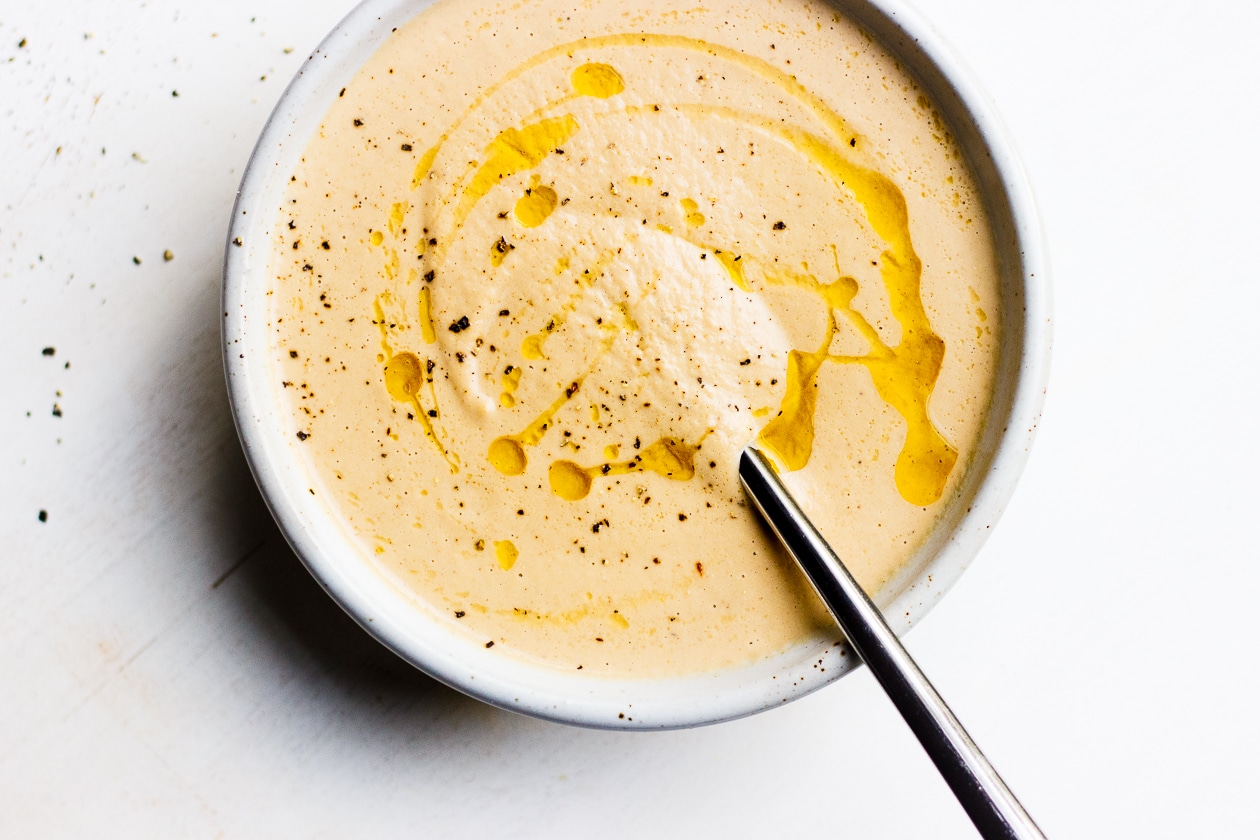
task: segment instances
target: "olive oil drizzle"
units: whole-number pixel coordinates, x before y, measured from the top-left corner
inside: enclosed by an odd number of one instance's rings
[[[762,267],[758,256],[695,241],[660,224],[658,228],[713,255],[739,289],[755,293],[756,285],[791,284],[811,291],[826,308],[827,326],[822,344],[812,351],[794,349],[788,354],[784,393],[779,409],[757,436],[788,471],[804,468],[812,456],[819,379],[825,362],[863,365],[881,398],[905,420],[906,436],[894,470],[895,486],[908,503],[926,506],[940,499],[959,454],[934,424],[927,407],[944,359],[945,343],[931,328],[920,294],[922,264],[911,242],[907,204],[897,185],[863,161],[866,142],[843,119],[793,77],[765,61],[720,45],[676,35],[617,34],[573,41],[542,52],[512,70],[475,99],[419,161],[410,187],[414,190],[430,177],[446,144],[465,121],[510,82],[553,60],[574,58],[578,53],[615,48],[673,48],[703,53],[734,64],[770,82],[805,107],[819,125],[812,131],[729,107],[690,103],[634,105],[594,115],[594,119],[639,119],[673,112],[694,119],[722,119],[757,131],[794,151],[857,203],[872,231],[885,243],[878,266],[892,315],[902,328],[900,342],[889,347],[852,306],[858,283],[836,267],[836,279],[826,283],[809,274],[793,274]],[[501,129],[485,148],[483,161],[472,161],[456,183],[458,198],[443,236],[429,238],[428,271],[418,296],[422,339],[434,343],[431,284],[449,249],[478,203],[507,178],[535,170],[582,128],[573,114],[545,115],[577,96],[610,99],[627,91],[626,81],[611,64],[588,62],[577,65],[569,75],[573,92],[546,104],[520,124]],[[664,437],[633,460],[582,467],[571,461],[554,461],[548,473],[553,492],[571,501],[586,497],[597,476],[649,470],[682,481],[695,475],[686,444]],[[581,384],[581,376],[519,434],[498,438],[486,454],[492,466],[507,475],[521,475],[529,465],[524,447],[537,445]],[[419,356],[387,352],[386,383],[394,399],[413,401],[426,433],[456,470],[459,458],[443,446],[416,394],[420,385],[411,377]],[[522,227],[542,226],[560,208],[559,195],[535,176],[513,211]],[[585,290],[580,288],[542,330],[523,339],[520,353],[527,359],[542,359],[544,341],[561,324]],[[835,356],[829,349],[838,331],[837,312],[868,341],[869,351],[861,356]],[[707,222],[698,202],[689,197],[677,197],[686,228],[699,230]],[[387,227],[396,238],[411,204],[402,201],[393,205]],[[505,377],[500,403],[505,410],[513,410],[519,375],[509,382]],[[496,268],[513,246],[502,237],[490,250]],[[398,253],[388,248],[384,272],[389,280],[398,275]]]
[[[585,468],[570,460],[556,460],[550,466],[548,476],[550,485],[554,494],[568,501],[577,501],[586,497],[592,489],[593,482],[596,478],[642,472],[652,472],[675,481],[687,481],[695,476],[694,458],[709,432],[693,445],[672,437],[663,437],[646,447],[628,461],[616,462],[612,461]]]
[[[436,393],[432,375],[434,363],[428,359],[422,360],[414,353],[407,351],[395,353],[390,342],[390,322],[385,313],[383,302],[390,302],[388,292],[377,297],[374,306],[374,319],[381,332],[384,366],[383,376],[386,388],[391,397],[414,408],[413,417],[419,421],[426,437],[435,445],[447,462],[453,474],[459,472],[460,460],[458,455],[445,446],[438,434],[433,420],[438,416]],[[433,408],[426,408],[421,401],[421,391],[427,383]]]

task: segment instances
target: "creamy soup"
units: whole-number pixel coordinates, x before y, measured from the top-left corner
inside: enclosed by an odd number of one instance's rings
[[[333,102],[292,176],[274,239],[272,322],[277,386],[291,397],[293,442],[309,456],[312,489],[355,537],[363,556],[429,613],[503,653],[586,673],[652,677],[738,666],[831,630],[826,614],[744,497],[735,471],[740,448],[757,441],[868,592],[877,593],[919,548],[960,486],[988,409],[1001,315],[991,235],[970,173],[931,100],[883,47],[820,1],[704,4],[441,1],[392,34]]]

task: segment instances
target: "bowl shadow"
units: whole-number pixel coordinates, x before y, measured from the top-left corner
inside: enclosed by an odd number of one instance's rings
[[[343,705],[340,711],[355,714],[370,708],[409,709],[426,719],[441,718],[452,724],[496,725],[556,726],[495,708],[465,695],[424,674],[372,637],[324,591],[293,551],[269,511],[248,467],[233,421],[220,354],[220,335],[217,323],[195,331],[196,339],[184,345],[188,356],[180,367],[194,373],[202,397],[194,422],[205,439],[214,440],[217,462],[205,470],[204,507],[219,524],[229,524],[229,533],[220,535],[218,553],[206,559],[220,572],[211,584],[211,598],[220,602],[218,611],[231,613],[254,647],[266,647],[258,655],[294,665],[287,673],[310,682],[306,695],[331,694]],[[189,320],[205,322],[203,314],[189,312]],[[217,292],[217,280],[207,279],[206,284]],[[226,562],[224,552],[236,552],[236,558]]]

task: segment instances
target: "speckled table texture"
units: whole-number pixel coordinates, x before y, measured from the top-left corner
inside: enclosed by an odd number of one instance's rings
[[[229,412],[219,346],[220,263],[231,201],[253,142],[276,99],[307,53],[349,8],[345,1],[38,3],[0,5],[0,707],[0,834],[7,837],[500,836],[579,837],[972,837],[970,823],[865,671],[769,714],[698,730],[640,735],[578,730],[494,710],[429,680],[370,639],[324,594],[284,543],[250,478]],[[1260,569],[1254,526],[1259,468],[1254,334],[1260,294],[1250,250],[1257,233],[1260,65],[1250,42],[1260,18],[1254,5],[919,0],[917,6],[962,55],[1005,118],[1042,206],[1057,291],[1054,371],[1041,434],[1015,501],[966,576],[907,639],[910,649],[1051,837],[1239,837],[1260,835],[1256,669],[1249,664]]]

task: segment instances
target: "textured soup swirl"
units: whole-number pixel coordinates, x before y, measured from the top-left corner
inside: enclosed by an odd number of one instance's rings
[[[365,557],[432,615],[505,652],[595,674],[658,676],[739,665],[829,632],[826,616],[745,501],[736,476],[737,452],[757,439],[867,590],[875,592],[908,563],[957,491],[989,408],[1000,315],[992,239],[969,172],[933,105],[888,53],[827,5],[797,0],[748,8],[728,1],[684,10],[665,4],[527,2],[512,6],[444,0],[392,34],[334,102],[291,179],[274,240],[272,322],[278,384],[291,399],[294,442],[310,459],[313,487],[356,537]]]

